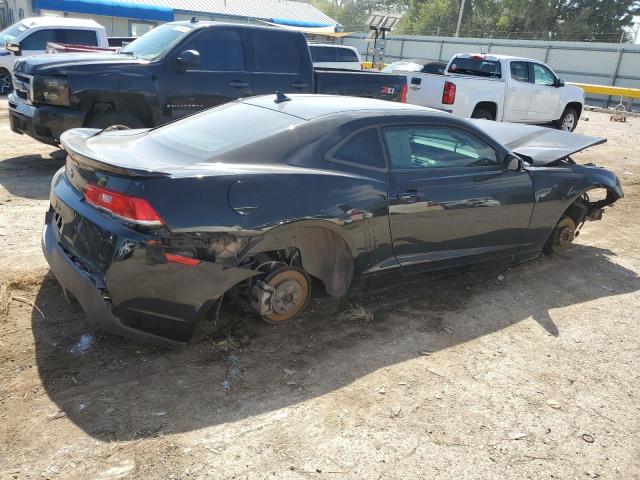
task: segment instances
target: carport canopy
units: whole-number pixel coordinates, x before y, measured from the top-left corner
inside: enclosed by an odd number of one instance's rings
[[[40,9],[61,11],[94,15],[101,15],[153,21],[169,22],[174,20],[174,10],[168,7],[140,4],[133,1],[107,0],[34,0],[34,9]]]

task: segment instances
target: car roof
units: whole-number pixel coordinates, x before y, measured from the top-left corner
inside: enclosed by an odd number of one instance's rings
[[[343,114],[358,113],[368,116],[384,115],[409,114],[448,115],[444,112],[425,107],[395,102],[367,98],[333,95],[309,94],[292,94],[286,96],[292,100],[275,103],[276,95],[266,95],[240,100],[240,102],[285,113],[306,120],[310,120],[320,117]]]
[[[56,17],[44,16],[42,17],[32,17],[21,20],[20,23],[30,28],[45,26],[69,27],[89,27],[96,28],[94,27],[105,28],[91,19],[85,19],[62,17]]]
[[[356,51],[358,50],[355,47],[346,45],[329,44],[321,43],[309,43],[310,47],[314,46],[323,47],[328,47],[344,49],[348,49]]]
[[[487,60],[494,61],[505,60],[509,60],[533,62],[539,63],[539,61],[534,59],[529,58],[506,55],[493,54],[475,53],[462,53],[454,55],[457,58],[468,58],[476,56],[482,56]]]

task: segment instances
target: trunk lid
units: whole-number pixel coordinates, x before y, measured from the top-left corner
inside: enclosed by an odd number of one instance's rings
[[[592,146],[598,145],[606,142],[606,138],[585,135],[562,131],[546,127],[482,120],[471,120],[477,127],[510,150],[531,160],[534,166],[546,166]]]

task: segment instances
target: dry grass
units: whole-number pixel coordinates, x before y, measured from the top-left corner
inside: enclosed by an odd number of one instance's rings
[[[346,320],[353,321],[373,321],[373,313],[365,309],[362,305],[358,304],[353,304],[345,311],[344,316]]]

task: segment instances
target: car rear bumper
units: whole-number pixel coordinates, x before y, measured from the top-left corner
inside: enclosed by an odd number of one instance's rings
[[[36,106],[28,104],[18,97],[14,93],[9,96],[8,102],[10,125],[13,131],[20,134],[26,134],[39,141],[53,145],[57,145],[61,134],[65,131],[72,128],[81,127],[84,120],[84,112],[77,111],[62,107],[44,106]]]
[[[210,261],[203,261],[193,266],[168,261],[160,236],[142,233],[129,227],[88,205],[79,193],[68,182],[61,169],[52,180],[51,206],[47,214],[42,239],[42,248],[51,269],[66,293],[78,301],[88,319],[107,331],[149,343],[172,348],[186,346],[191,338],[198,322],[203,319],[223,294],[234,285],[255,274],[252,270]]]
[[[56,233],[56,226],[50,221],[51,211],[47,215],[47,219],[42,236],[42,249],[50,267],[64,291],[67,298],[71,297],[78,302],[89,320],[104,330],[119,335],[165,347],[176,348],[184,347],[186,343],[155,335],[124,325],[120,319],[113,314],[108,293],[105,288],[99,288],[98,282],[85,267],[60,245]]]

